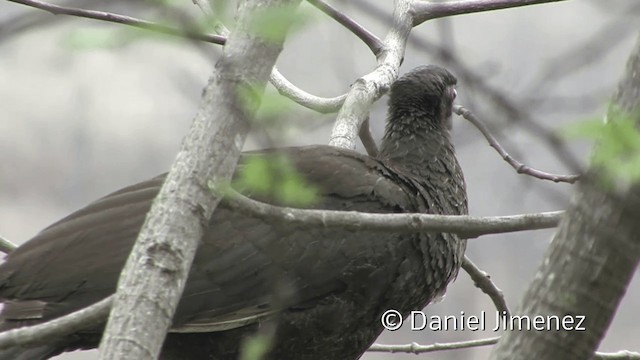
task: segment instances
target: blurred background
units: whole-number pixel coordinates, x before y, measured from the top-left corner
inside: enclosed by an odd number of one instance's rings
[[[221,51],[219,46],[153,34],[120,25],[51,14],[9,2],[0,2],[0,235],[21,244],[44,227],[85,204],[123,186],[167,171],[198,107],[201,92]],[[401,73],[426,62],[443,65],[459,76],[458,103],[469,108],[485,121],[510,153],[525,164],[550,172],[569,173],[573,162],[585,163],[591,145],[571,140],[558,148],[552,140],[570,124],[603,116],[640,28],[640,3],[633,0],[584,0],[563,2],[441,19],[422,24],[412,32]],[[459,117],[454,117],[454,140],[467,180],[471,215],[503,215],[564,209],[571,196],[572,185],[540,180],[517,174],[493,151],[475,128]],[[376,59],[356,37],[309,4],[301,5],[306,22],[290,35],[277,66],[290,81],[314,95],[332,97],[347,92],[351,83],[374,68]],[[491,236],[470,240],[467,255],[501,287],[512,310],[516,308],[553,234],[550,230]],[[283,102],[283,114],[272,128],[249,139],[246,148],[327,143],[335,114],[319,114],[289,102]],[[57,4],[113,12],[156,21],[187,24],[202,22],[199,9],[189,2],[71,0]],[[640,285],[635,278],[600,349],[604,351],[638,350]],[[492,302],[461,272],[442,302],[427,307],[426,315],[495,314]],[[329,2],[382,38],[390,27],[393,2],[354,0]],[[399,331],[383,333],[378,342],[428,344],[496,336],[492,331],[411,331],[405,326]],[[418,355],[426,359],[485,359],[489,347]],[[377,140],[383,132],[386,103],[384,98],[376,103],[371,114],[372,132]],[[222,19],[231,26],[236,2],[219,2]],[[417,355],[367,353],[363,359],[406,359]],[[95,350],[65,354],[58,359],[96,359]]]

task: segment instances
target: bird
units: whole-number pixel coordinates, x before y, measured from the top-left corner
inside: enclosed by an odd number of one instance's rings
[[[446,291],[447,285],[456,278],[464,257],[467,240],[453,233],[394,233],[319,227],[305,228],[266,220],[239,212],[222,200],[210,218],[197,250],[182,297],[160,354],[160,359],[237,359],[246,343],[260,334],[270,335],[265,359],[358,359],[384,330],[380,316],[390,308],[404,315],[414,310],[420,310]],[[284,157],[304,184],[314,191],[315,200],[295,207],[380,213],[416,213],[463,215],[468,213],[466,183],[450,136],[450,124],[458,79],[444,67],[423,64],[401,76],[390,85],[386,123],[378,154],[372,157],[353,150],[324,145],[275,148],[242,153],[234,176],[237,180],[256,158],[269,162]],[[42,323],[88,306],[114,293],[118,277],[151,205],[164,180],[165,174],[124,188],[95,201],[51,225],[7,255],[0,267],[0,331]],[[69,350],[97,348],[105,324],[41,345],[0,349],[0,359],[43,360]],[[238,191],[251,198],[278,206],[284,204],[275,196],[246,187]]]

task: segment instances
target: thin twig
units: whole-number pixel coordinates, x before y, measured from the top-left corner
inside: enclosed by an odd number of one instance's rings
[[[469,0],[459,1],[452,1],[440,2],[432,1],[418,1],[414,2],[413,9],[415,13],[414,20],[414,26],[422,23],[428,20],[444,17],[458,15],[480,12],[491,11],[532,5],[564,1],[566,0]]]
[[[482,290],[486,294],[490,297],[496,308],[501,314],[506,314],[506,316],[510,316],[510,312],[503,293],[495,284],[491,279],[489,274],[478,268],[466,255],[462,264],[462,268],[467,272],[470,277],[474,282],[475,286]],[[503,319],[502,315],[499,319]]]
[[[371,352],[396,353],[402,353],[421,354],[430,352],[451,350],[471,348],[483,346],[493,345],[497,343],[500,337],[446,343],[436,343],[429,345],[422,345],[414,342],[409,344],[374,344],[366,351]],[[618,352],[610,353],[596,352],[592,360],[640,360],[640,353],[623,350]]]
[[[322,0],[306,0],[311,4],[335,20],[353,33],[366,44],[376,57],[383,51],[384,47],[382,40],[354,20],[349,17]]]
[[[550,131],[533,119],[529,113],[523,110],[521,106],[501,91],[487,83],[483,77],[468,67],[458,58],[447,52],[447,49],[430,42],[423,37],[408,37],[408,42],[414,46],[427,52],[438,60],[449,64],[456,75],[465,86],[467,90],[474,90],[489,100],[505,114],[506,120],[515,123],[519,123],[546,142],[559,159],[573,172],[580,173],[582,168],[580,164],[566,147],[566,143],[556,134]],[[386,24],[393,21],[391,17],[373,2],[361,0],[352,0],[362,10]]]
[[[359,136],[369,156],[376,158],[379,153],[378,148],[370,130],[369,117],[367,117],[364,121],[360,128],[359,132]]]
[[[525,174],[539,179],[548,180],[555,182],[564,182],[574,184],[580,177],[580,175],[562,175],[549,173],[535,169],[523,164],[516,160],[510,155],[504,149],[483,123],[469,110],[461,106],[457,105],[454,108],[454,112],[459,115],[462,116],[474,125],[483,135],[494,149],[500,154],[502,158],[520,174]]]
[[[222,35],[205,34],[187,29],[183,29],[172,27],[149,21],[127,16],[107,12],[66,7],[48,3],[37,0],[8,0],[13,2],[47,11],[53,14],[59,14],[92,19],[121,24],[170,35],[222,45],[226,43],[226,37]],[[330,113],[337,112],[343,104],[346,94],[331,98],[325,98],[316,96],[308,93],[300,89],[291,83],[275,68],[270,77],[271,84],[283,95],[289,98],[300,105],[321,113]],[[216,22],[215,26],[216,30],[226,35],[227,29],[222,25]],[[203,5],[199,1],[198,5]]]
[[[417,343],[403,344],[394,345],[390,344],[374,344],[366,351],[373,352],[396,353],[408,353],[419,354],[438,351],[461,349],[491,345],[496,344],[500,337],[492,337],[492,338],[446,343],[436,343],[429,345],[421,345]]]
[[[201,33],[187,29],[179,29],[153,22],[139,19],[128,16],[106,12],[61,6],[36,0],[9,0],[9,1],[40,9],[51,13],[55,15],[66,15],[78,17],[87,18],[126,25],[169,35],[177,36],[195,40],[204,41],[221,45],[225,44],[226,38],[222,36]]]
[[[108,297],[90,306],[79,310],[65,316],[36,325],[10,330],[0,333],[0,349],[16,346],[30,347],[45,344],[78,331],[96,326],[105,321],[111,308],[113,295]]]
[[[227,205],[239,212],[265,219],[286,222],[297,226],[309,228],[314,227],[333,227],[356,231],[372,231],[405,233],[426,232],[441,232],[456,233],[467,238],[473,238],[481,235],[530,230],[550,228],[556,227],[564,213],[563,211],[492,217],[481,217],[450,215],[438,215],[418,213],[393,214],[365,213],[353,211],[318,210],[301,209],[275,206],[251,199],[230,188],[221,189],[210,181],[209,186],[212,191],[225,194],[225,201]]]

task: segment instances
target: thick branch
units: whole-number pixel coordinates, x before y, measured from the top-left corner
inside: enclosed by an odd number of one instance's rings
[[[294,0],[255,0],[239,3],[236,27],[230,34],[222,56],[216,64],[214,73],[205,89],[199,111],[176,159],[160,191],[153,204],[119,280],[112,311],[103,336],[100,348],[100,359],[156,359],[182,293],[197,245],[220,198],[207,190],[207,181],[225,182],[231,177],[249,128],[250,119],[255,112],[268,77],[282,48],[282,39],[265,39],[256,30],[256,21],[274,6],[293,11],[299,2]],[[293,16],[280,21],[290,22]]]
[[[433,1],[417,1],[414,3],[415,21],[414,25],[418,25],[428,20],[449,16],[497,10],[533,5],[563,1],[566,0],[462,0],[460,1],[449,1],[445,2]]]
[[[505,150],[482,122],[469,110],[461,106],[457,105],[454,108],[454,112],[459,115],[462,116],[474,125],[483,135],[487,140],[492,148],[494,148],[506,162],[510,165],[520,174],[525,174],[539,179],[550,180],[556,182],[560,182],[575,183],[580,177],[580,175],[562,175],[549,173],[535,169],[521,163],[515,159],[509,154]]]
[[[411,6],[412,0],[397,0],[395,5],[392,28],[384,40],[384,50],[378,58],[378,64],[375,70],[357,80],[352,86],[334,124],[329,144],[334,146],[351,149],[355,149],[355,142],[362,124],[367,117],[371,106],[388,89],[390,85],[398,76],[398,70],[403,58],[406,46],[406,42],[412,27],[413,19]]]
[[[602,186],[598,179],[600,169],[592,168],[578,186],[575,196],[559,229],[549,247],[533,281],[529,286],[516,313],[529,316],[565,315],[584,316],[584,331],[507,331],[492,354],[491,359],[589,359],[598,347],[637,268],[640,257],[640,221],[640,184],[623,184],[618,188]],[[627,69],[613,102],[632,116],[640,127],[640,116],[637,111],[640,107],[640,37],[627,65]],[[609,121],[617,121],[613,113]]]
[[[352,211],[318,210],[299,209],[286,207],[280,207],[256,201],[242,195],[231,189],[225,189],[226,197],[225,202],[231,207],[243,213],[269,220],[281,221],[302,227],[337,227],[355,231],[360,230],[404,233],[423,232],[444,232],[457,233],[469,238],[490,234],[550,228],[556,227],[564,213],[561,211],[531,214],[491,217],[481,217],[450,215],[437,215],[417,213],[407,214],[394,214],[364,213]],[[210,186],[213,192],[222,192],[210,182]]]

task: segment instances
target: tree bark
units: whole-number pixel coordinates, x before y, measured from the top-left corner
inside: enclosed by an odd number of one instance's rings
[[[605,334],[638,264],[640,251],[640,183],[618,184],[613,188],[598,186],[598,168],[592,167],[584,181],[580,182],[570,206],[545,255],[544,259],[527,291],[516,314],[530,317],[554,315],[576,320],[571,326],[575,328],[580,316],[584,316],[583,330],[555,330],[529,331],[506,330],[492,354],[490,359],[588,359],[592,357]],[[634,117],[636,124],[640,127],[640,117],[637,111],[640,107],[640,38],[628,61],[626,72],[613,99],[614,104]],[[608,121],[616,121],[611,112]],[[545,322],[549,326],[555,323]]]
[[[235,29],[229,36],[222,56],[216,64],[214,73],[206,87],[198,113],[167,178],[149,213],[121,276],[110,317],[100,347],[100,359],[157,359],[160,350],[182,292],[199,241],[211,215],[220,199],[208,190],[207,181],[221,182],[230,179],[249,129],[250,120],[255,112],[268,77],[282,48],[284,37],[273,37],[261,31],[260,25],[264,25],[264,16],[277,7],[280,15],[294,11],[300,0],[250,0],[239,2]],[[278,20],[283,31],[287,30],[292,17],[280,16]]]

